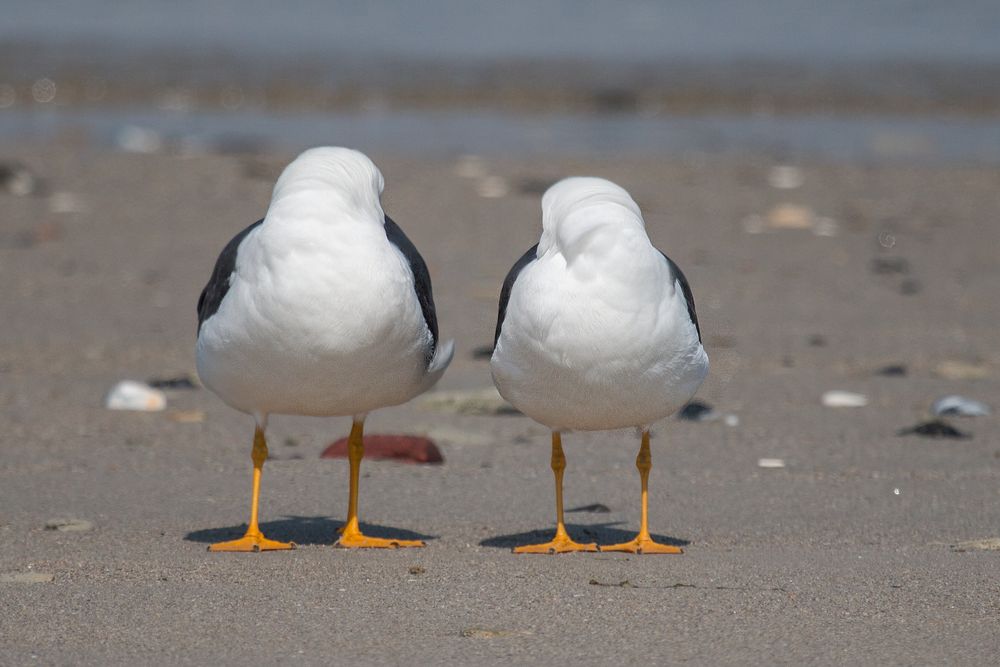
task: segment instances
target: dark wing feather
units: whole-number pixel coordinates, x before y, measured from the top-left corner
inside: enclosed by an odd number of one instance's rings
[[[227,243],[218,258],[210,278],[199,298],[197,307],[199,332],[203,322],[216,313],[230,286],[229,279],[235,268],[237,255],[239,246],[248,234],[262,223],[263,219],[248,226]]]
[[[538,244],[535,244],[517,260],[508,273],[503,283],[500,295],[497,322],[495,332],[494,349],[499,338],[503,322],[505,318],[508,303],[513,286],[519,274],[527,265],[536,260]]]
[[[666,260],[669,266],[674,279],[680,282],[682,291],[685,298],[688,313],[698,332],[699,342],[701,342],[701,337],[700,328],[696,312],[695,303],[692,291],[688,282],[685,276],[677,264],[664,253],[660,251],[663,256]]]
[[[408,262],[414,277],[415,289],[425,322],[432,335],[433,345],[428,356],[432,357],[438,342],[438,325],[432,291],[431,278],[426,264],[415,246],[396,223],[386,214],[384,227],[388,240],[399,249]]]

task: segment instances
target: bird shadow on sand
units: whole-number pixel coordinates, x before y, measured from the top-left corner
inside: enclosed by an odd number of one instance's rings
[[[281,519],[260,523],[261,532],[268,538],[273,540],[294,542],[299,545],[331,545],[339,538],[338,530],[345,522],[324,516],[297,516],[291,515]],[[236,526],[209,528],[193,531],[185,535],[184,540],[209,544],[239,538],[246,532],[246,523]],[[365,535],[379,538],[409,540],[429,540],[438,539],[437,535],[427,535],[400,528],[370,524],[362,522],[359,526]]]
[[[581,542],[596,542],[600,545],[608,545],[625,542],[633,539],[636,535],[637,529],[628,530],[616,528],[624,522],[604,522],[592,524],[566,524],[567,531],[572,539]],[[490,537],[479,542],[480,546],[510,549],[519,546],[530,544],[544,543],[551,539],[555,533],[555,526],[520,533]],[[690,542],[686,540],[654,533],[651,535],[654,540],[661,543],[680,547],[687,546]]]

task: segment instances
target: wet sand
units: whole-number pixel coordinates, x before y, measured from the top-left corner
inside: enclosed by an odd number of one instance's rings
[[[247,517],[251,422],[202,389],[171,391],[165,413],[111,412],[101,403],[115,381],[193,374],[194,304],[222,244],[265,210],[273,179],[292,155],[191,156],[118,154],[68,143],[8,147],[2,160],[20,160],[44,181],[45,192],[22,198],[0,191],[4,214],[0,238],[0,663],[25,664],[300,662],[306,664],[615,662],[841,664],[989,664],[1000,648],[1000,552],[952,545],[1000,536],[1000,435],[995,416],[951,420],[970,440],[899,437],[896,432],[926,418],[932,400],[953,392],[1000,406],[1000,355],[996,347],[1000,172],[987,168],[802,165],[803,186],[783,191],[768,185],[768,160],[455,160],[372,155],[386,176],[385,208],[419,246],[432,271],[443,335],[457,339],[456,359],[438,390],[472,390],[490,386],[488,363],[472,353],[492,340],[497,290],[508,267],[538,236],[540,190],[560,176],[585,173],[610,177],[630,190],[644,209],[651,238],[683,267],[692,285],[713,370],[698,396],[740,423],[665,421],[654,431],[650,522],[654,534],[686,546],[682,556],[595,554],[516,556],[509,548],[552,531],[553,505],[547,431],[522,416],[458,415],[413,403],[372,414],[368,432],[430,434],[445,454],[443,466],[366,462],[363,469],[360,516],[374,534],[427,538],[424,550],[352,552],[330,548],[346,508],[347,462],[317,458],[328,443],[346,434],[349,420],[273,417],[262,500],[262,528],[273,538],[297,541],[297,551],[259,554],[208,554],[206,544],[237,535]],[[609,511],[569,513],[570,533],[604,543],[630,538],[638,526],[639,504],[633,433],[567,434],[566,507],[604,504]],[[822,406],[820,396],[832,388],[864,393],[869,406],[838,409]],[[46,522],[59,516],[91,521],[91,531],[46,530]],[[785,469],[758,468],[764,457],[784,459]],[[877,374],[886,365],[905,365],[903,377]]]

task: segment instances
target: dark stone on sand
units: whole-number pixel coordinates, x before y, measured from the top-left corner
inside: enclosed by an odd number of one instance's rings
[[[443,463],[443,456],[433,441],[426,437],[403,435],[364,435],[364,455],[366,459],[394,459],[405,463],[422,464],[438,464]],[[333,443],[322,452],[321,458],[347,458],[347,438],[341,438]]]
[[[26,166],[17,162],[0,163],[0,191],[16,196],[26,196],[43,194],[44,188],[42,181]]]
[[[821,334],[813,334],[808,337],[807,341],[810,346],[815,347],[826,347],[828,343],[826,337]]]
[[[936,419],[920,423],[912,427],[902,429],[897,432],[898,436],[917,435],[925,437],[939,439],[943,438],[958,439],[970,439],[971,435],[960,431],[952,426],[944,420]]]
[[[638,110],[639,102],[638,96],[636,92],[632,90],[617,88],[610,88],[597,91],[593,94],[592,99],[594,106],[597,111],[608,113],[630,113]]]
[[[919,293],[922,289],[921,283],[915,279],[909,278],[902,281],[900,285],[900,293],[904,295],[913,295]]]
[[[158,389],[179,390],[195,389],[198,385],[187,375],[168,378],[152,378],[146,383],[151,387]]]
[[[875,371],[875,374],[887,377],[904,377],[908,375],[908,370],[906,366],[902,364],[891,364],[882,367]]]
[[[699,421],[709,421],[717,416],[713,408],[706,403],[696,400],[692,400],[683,407],[678,414],[678,418],[682,420]]]
[[[905,257],[891,256],[885,257],[877,257],[872,260],[871,267],[871,271],[875,274],[880,275],[903,274],[908,274],[910,269],[908,260]]]

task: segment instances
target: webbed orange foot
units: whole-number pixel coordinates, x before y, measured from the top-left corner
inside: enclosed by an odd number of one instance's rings
[[[216,543],[209,546],[208,550],[212,552],[255,552],[275,550],[288,550],[297,548],[295,542],[283,542],[267,539],[259,532],[248,532],[243,537],[236,540]]]
[[[638,536],[631,541],[607,546],[602,545],[598,548],[603,552],[625,552],[639,554],[682,554],[683,550],[679,547],[656,542],[648,537]]]
[[[341,548],[380,548],[384,549],[407,548],[416,548],[426,546],[423,540],[407,540],[391,538],[382,538],[370,537],[362,534],[356,524],[349,522],[338,531],[342,534],[333,546]]]
[[[558,535],[550,542],[538,544],[520,546],[513,549],[513,553],[555,554],[577,552],[595,552],[599,550],[595,543],[578,543],[569,538],[567,535]]]

